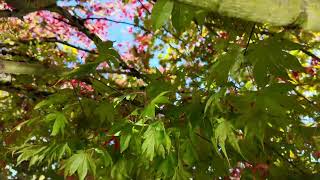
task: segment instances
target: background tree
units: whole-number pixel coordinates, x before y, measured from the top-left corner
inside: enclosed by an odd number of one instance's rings
[[[0,179],[64,179],[191,179],[243,179],[281,179],[319,178],[320,136],[318,129],[319,123],[319,38],[319,0],[265,1],[228,1],[162,0],[154,1],[136,0],[118,1],[64,0],[58,1],[46,0],[2,1],[0,45],[1,50],[0,61],[1,82],[0,91],[0,140],[0,160]],[[128,26],[126,37],[135,37],[127,43],[113,42],[109,38],[111,24],[120,24]]]

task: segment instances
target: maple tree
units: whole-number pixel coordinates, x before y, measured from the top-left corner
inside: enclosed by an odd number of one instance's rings
[[[1,2],[0,21],[0,102],[0,153],[0,179],[167,179],[284,179],[319,178],[320,140],[319,124],[320,114],[319,82],[320,0],[219,1],[213,0],[122,0],[7,0]],[[123,36],[134,39],[127,42],[116,42],[109,39],[111,28],[115,23],[127,26]]]

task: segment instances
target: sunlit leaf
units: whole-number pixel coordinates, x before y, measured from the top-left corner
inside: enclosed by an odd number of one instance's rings
[[[153,6],[152,14],[151,18],[152,18],[153,29],[158,29],[165,24],[166,21],[170,18],[171,12],[172,11],[174,6],[174,2],[171,0],[158,0],[154,7]]]

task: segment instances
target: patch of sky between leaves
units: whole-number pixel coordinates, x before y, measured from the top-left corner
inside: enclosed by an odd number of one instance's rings
[[[315,124],[315,120],[312,118],[308,116],[300,116],[301,122],[307,126],[313,126]]]

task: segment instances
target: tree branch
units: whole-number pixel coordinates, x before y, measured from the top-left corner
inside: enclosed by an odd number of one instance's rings
[[[143,9],[145,9],[148,14],[152,14],[151,13],[145,6],[141,1],[142,0],[138,0],[138,1],[141,5]]]
[[[320,58],[314,54],[309,51],[305,49],[300,49],[303,53],[315,59],[320,62]]]
[[[54,93],[54,92],[40,90],[35,88],[30,88],[30,87],[27,89],[20,86],[15,86],[13,83],[9,82],[4,82],[0,81],[0,90],[5,91],[11,93],[20,93],[24,91],[26,94],[30,94],[36,97],[45,97],[50,95]]]
[[[61,7],[57,7],[57,12],[58,12],[62,15],[67,19],[69,20],[70,24],[71,25],[75,27],[81,32],[83,33],[90,39],[94,42],[97,40],[95,39],[101,39],[93,33],[90,32],[84,25],[84,20],[79,19],[76,17],[72,15],[71,15],[69,11]]]
[[[128,76],[133,75],[132,72],[118,70],[104,69],[100,69],[102,70],[97,70],[98,73],[104,73],[115,74],[119,74],[130,75]]]
[[[28,62],[37,62],[37,59],[36,58],[20,52],[11,51],[3,49],[0,49],[1,56],[2,55],[4,56],[8,55],[22,57],[28,59],[27,63]]]
[[[244,51],[244,57],[247,53],[247,50],[249,46],[250,42],[254,32],[255,27],[255,23],[254,23],[251,29],[251,31],[247,42],[246,47]]]
[[[320,9],[319,1],[315,0],[316,1],[294,0],[287,1],[275,0],[267,0],[269,1],[261,0],[252,1],[234,0],[225,0],[221,1],[213,0],[177,0],[175,1],[193,6],[214,12],[215,12],[223,16],[226,16],[243,19],[243,20],[261,23],[266,23],[270,24],[274,26],[281,26],[296,25],[307,30],[316,31],[320,31],[320,18],[314,18],[319,16],[319,7]]]
[[[210,144],[212,144],[211,140],[205,137],[200,134],[195,132],[196,135],[202,139]]]
[[[129,22],[119,21],[107,18],[87,18],[84,20],[104,20],[115,23],[128,25],[132,26],[137,27],[149,33],[151,33],[151,31],[147,29],[143,26],[137,25]]]
[[[17,74],[26,74],[33,75],[45,73],[51,72],[50,73],[56,72],[56,69],[50,68],[45,68],[43,65],[39,64],[35,64],[20,62],[11,61],[3,60],[0,59],[0,73]]]
[[[56,0],[31,0],[33,1],[27,0],[5,0],[7,4],[8,4],[13,7],[13,10],[12,11],[8,10],[4,10],[0,11],[0,17],[16,17],[20,18],[32,12],[38,11],[41,10],[49,10],[54,8],[57,7],[56,4]]]
[[[297,95],[305,100],[314,108],[319,111],[320,110],[320,106],[314,102],[310,100],[298,91],[299,90],[294,89],[294,91]]]
[[[77,95],[76,88],[72,82],[71,84],[74,95],[76,98],[80,106],[82,112],[85,117],[86,119],[87,117],[87,116],[84,109],[83,105],[79,96]],[[79,87],[79,84],[78,85]]]
[[[43,39],[39,42],[41,43],[42,42],[47,42],[58,43],[74,48],[88,53],[95,54],[99,54],[96,51],[83,48],[80,47],[69,43],[65,41],[59,40],[55,38],[45,38],[47,39]]]
[[[60,7],[59,6],[59,10],[70,22],[72,24],[79,29],[79,31],[83,32],[87,37],[93,41],[96,45],[102,42],[102,40],[95,34],[90,32],[84,25],[85,19],[80,19],[76,17],[71,15],[68,11]],[[138,71],[135,68],[131,67],[127,64],[121,59],[118,59],[120,66],[127,70],[130,70],[132,73],[132,75],[138,78],[146,80],[145,79],[145,77]]]
[[[0,58],[0,73],[15,74],[37,75],[47,74],[58,75],[71,69],[60,68],[56,66],[51,67],[47,67],[41,64],[36,63],[32,64],[33,63],[20,62],[5,60],[1,60]],[[97,70],[98,73],[122,74],[139,78],[144,78],[140,73],[139,71],[135,71],[132,67],[131,71],[128,66],[128,68],[126,69],[130,71],[122,71],[120,70],[105,69]]]
[[[289,159],[285,157],[273,147],[270,145],[266,143],[263,144],[270,149],[272,151],[278,155],[278,156],[289,164],[292,165],[293,168],[297,169],[300,173],[304,175],[309,175],[305,172],[304,171],[304,170],[299,167],[294,163],[288,160]]]

